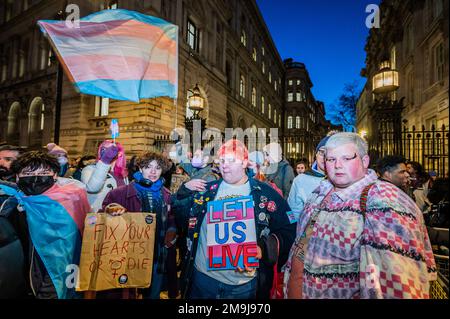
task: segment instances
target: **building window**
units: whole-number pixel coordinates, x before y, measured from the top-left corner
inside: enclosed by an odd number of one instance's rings
[[[265,99],[263,95],[261,98],[261,111],[264,115],[265,111]]]
[[[390,59],[391,69],[395,70],[396,68],[396,46],[393,46],[391,49],[390,55]]]
[[[272,112],[271,108],[271,104],[269,102],[268,107],[268,118],[271,119],[271,110]]]
[[[257,60],[257,52],[256,48],[253,48],[252,55],[253,60],[256,62]]]
[[[14,0],[6,0],[5,7],[4,6],[5,12],[5,22],[7,22],[12,19],[13,13]]]
[[[288,85],[291,86],[293,85],[293,80],[288,80]]]
[[[443,10],[443,4],[442,0],[434,0],[434,17],[437,18],[439,17]]]
[[[300,127],[300,116],[296,116],[296,128],[299,129]]]
[[[239,88],[240,96],[244,98],[245,98],[245,79],[243,75],[241,75],[240,80],[240,84]]]
[[[296,101],[301,101],[301,93],[300,92],[296,92]]]
[[[110,10],[118,9],[118,1],[110,1],[107,7],[107,9],[112,9]]]
[[[411,21],[407,26],[406,29],[406,48],[405,52],[406,54],[410,54],[412,52],[414,43],[413,24]]]
[[[2,82],[6,81],[7,75],[7,66],[8,66],[5,60],[3,59],[2,58],[2,63],[0,72],[1,72],[0,78],[1,80],[0,82]]]
[[[187,42],[189,47],[193,50],[197,52],[198,52],[199,44],[199,33],[198,29],[191,20],[188,20],[187,23]]]
[[[277,81],[275,79],[274,84],[274,89],[276,92],[278,88],[277,84]]]
[[[268,76],[269,82],[270,83],[272,83],[272,76],[270,71],[269,73],[269,78]]]
[[[277,119],[277,109],[274,109],[274,115],[273,120],[274,118],[274,123],[276,123]]]
[[[265,63],[266,62],[262,61],[262,73],[265,74]]]
[[[411,105],[412,104],[414,103],[414,74],[412,71],[408,73],[407,80],[407,92],[408,96],[407,97]]]
[[[241,42],[245,47],[247,42],[247,37],[246,33],[244,29],[242,29],[241,34],[241,39],[240,37]]]
[[[281,126],[281,114],[279,114],[278,117],[278,121],[280,128]]]
[[[40,118],[41,120],[40,125],[40,129],[41,131],[44,130],[45,114],[45,106],[43,103],[41,106],[41,114]]]
[[[292,129],[293,122],[293,118],[292,116],[288,116],[288,122],[287,126],[289,126],[286,128],[291,129]]]
[[[95,112],[94,116],[97,117],[108,116],[109,112],[109,98],[99,97],[101,96],[96,96],[95,99]]]
[[[256,89],[254,86],[252,89],[251,103],[253,107],[256,107]]]
[[[292,102],[293,100],[293,92],[288,92],[288,102]]]
[[[261,47],[261,52],[262,56],[265,56],[265,51],[264,47]]]
[[[442,42],[435,46],[434,51],[435,68],[434,72],[435,76],[435,81],[433,82],[441,81],[443,80],[444,74],[444,49],[443,44]]]
[[[296,81],[296,85],[298,86],[302,83],[301,82],[298,78]]]

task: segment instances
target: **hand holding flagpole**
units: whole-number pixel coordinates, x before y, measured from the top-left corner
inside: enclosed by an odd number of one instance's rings
[[[112,119],[110,127],[111,137],[113,140],[114,145],[115,145],[115,141],[116,137],[119,137],[119,129],[118,120],[116,119]]]

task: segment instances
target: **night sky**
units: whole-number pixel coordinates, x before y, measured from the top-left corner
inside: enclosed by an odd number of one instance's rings
[[[357,81],[361,87],[365,84],[365,78],[360,77],[360,69],[364,67],[365,55],[364,48],[369,31],[365,24],[366,18],[369,14],[365,12],[367,4],[379,4],[380,0],[256,0],[282,59],[291,57],[295,61],[305,63],[313,84],[312,92],[316,99],[324,102],[326,107],[337,102],[337,98],[342,92],[345,83]]]

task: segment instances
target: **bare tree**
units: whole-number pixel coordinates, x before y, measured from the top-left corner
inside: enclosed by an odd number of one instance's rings
[[[358,99],[360,90],[359,89],[359,85],[357,81],[353,81],[344,85],[343,93],[340,95],[336,104],[331,104],[328,111],[329,118],[333,123],[338,124],[342,124],[346,131],[355,131],[356,110],[356,106]]]

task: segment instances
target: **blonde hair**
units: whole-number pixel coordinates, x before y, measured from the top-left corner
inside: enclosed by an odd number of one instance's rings
[[[368,155],[368,145],[366,141],[362,137],[356,133],[350,132],[338,132],[340,133],[333,134],[328,140],[325,145],[325,150],[327,151],[345,144],[355,144],[358,153],[361,158]]]

